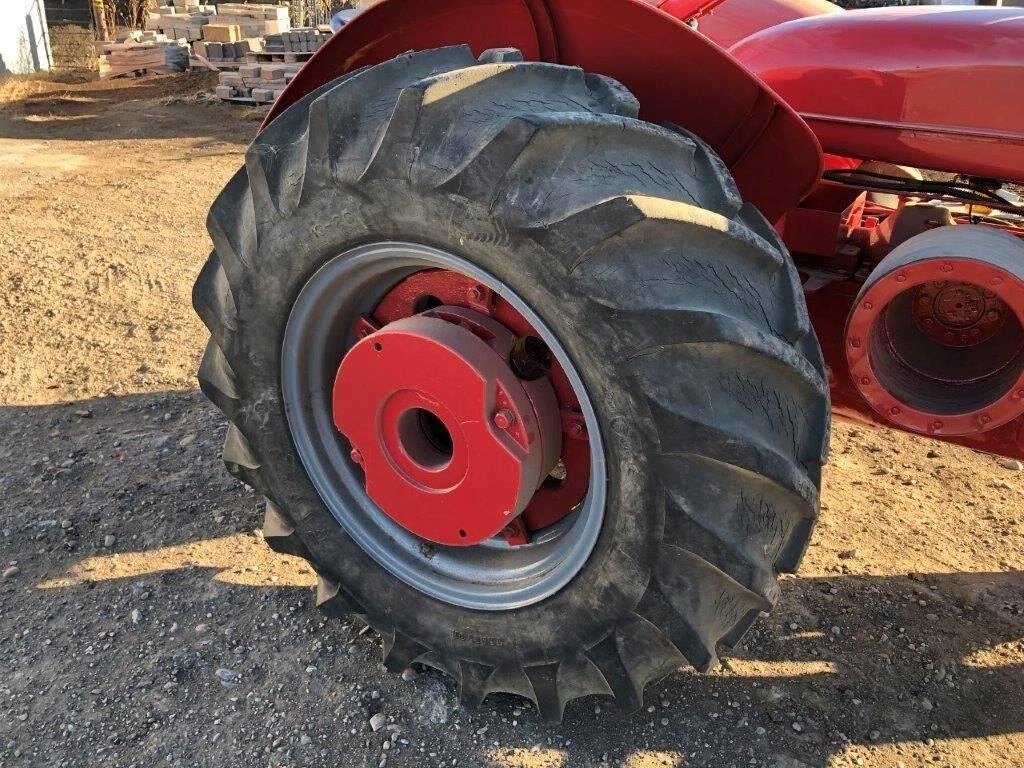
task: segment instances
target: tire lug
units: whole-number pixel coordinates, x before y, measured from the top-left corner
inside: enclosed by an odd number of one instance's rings
[[[495,414],[493,420],[495,425],[501,429],[506,430],[510,429],[515,424],[515,414],[509,409],[500,409]]]

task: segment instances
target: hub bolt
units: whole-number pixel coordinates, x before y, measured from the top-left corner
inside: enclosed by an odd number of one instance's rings
[[[515,415],[510,409],[500,409],[495,413],[493,421],[495,425],[501,429],[506,430],[510,429],[515,424]]]
[[[350,451],[350,459],[355,463],[361,465],[363,464],[363,457],[361,453],[358,449],[354,448]]]

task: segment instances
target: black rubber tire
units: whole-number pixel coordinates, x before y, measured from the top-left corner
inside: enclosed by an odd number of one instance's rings
[[[731,647],[778,597],[777,573],[796,569],[814,526],[829,432],[829,404],[820,349],[811,329],[796,270],[772,228],[754,208],[744,205],[726,168],[705,144],[685,132],[639,121],[636,100],[618,82],[573,68],[522,61],[515,51],[486,52],[478,62],[464,46],[409,54],[341,78],[302,99],[266,128],[247,151],[246,164],[213,203],[208,222],[215,249],[194,287],[194,306],[213,334],[198,375],[203,390],[231,421],[222,457],[231,473],[266,496],[265,540],[276,550],[308,558],[319,574],[318,603],[328,614],[356,613],[382,635],[385,665],[396,672],[417,661],[446,671],[456,679],[462,703],[476,706],[491,692],[514,692],[534,701],[544,718],[558,720],[569,700],[588,694],[613,694],[626,710],[641,707],[644,686],[678,668],[684,658],[701,671],[715,666],[719,645]],[[512,611],[478,612],[434,600],[390,575],[359,549],[318,497],[294,450],[280,394],[280,347],[291,307],[301,287],[323,262],[355,245],[383,240],[414,241],[456,252],[515,289],[559,337],[580,373],[596,408],[607,459],[607,502],[601,535],[587,564],[568,586],[542,602]]]

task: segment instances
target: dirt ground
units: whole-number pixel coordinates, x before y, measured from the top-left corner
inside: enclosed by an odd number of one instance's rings
[[[703,677],[684,669],[647,691],[646,710],[622,717],[601,698],[573,702],[561,727],[542,726],[531,705],[509,696],[491,697],[478,713],[458,708],[450,680],[428,670],[401,678],[383,672],[377,638],[355,623],[327,622],[312,608],[312,574],[303,562],[271,554],[257,533],[262,514],[254,496],[227,476],[218,458],[223,422],[197,391],[194,376],[207,333],[190,309],[190,287],[210,247],[203,226],[208,205],[239,164],[260,115],[203,99],[209,78],[181,76],[106,83],[0,80],[0,594],[0,766],[467,766],[549,768],[588,766],[1014,766],[1024,750],[1024,540],[1019,523],[1024,477],[987,456],[893,433],[836,424],[820,525],[799,577],[787,579],[777,613],[761,621],[719,671]],[[380,711],[389,725],[373,733],[367,721]]]

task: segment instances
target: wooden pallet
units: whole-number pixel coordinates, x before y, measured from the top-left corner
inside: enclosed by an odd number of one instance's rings
[[[258,102],[250,97],[234,96],[233,97],[221,98],[221,101],[248,106],[263,106],[267,107],[271,106],[271,103],[263,102]]]
[[[223,60],[211,59],[194,54],[190,59],[190,68],[205,68],[214,71],[236,71],[242,65],[247,63],[244,59],[228,60]]]
[[[247,59],[249,63],[298,63],[307,61],[316,52],[275,52],[261,51],[247,54]]]

